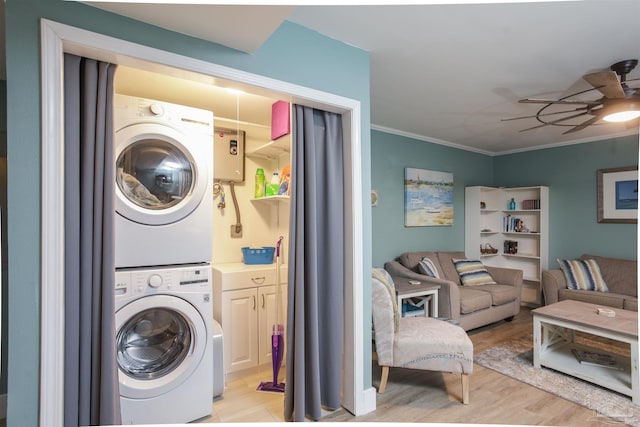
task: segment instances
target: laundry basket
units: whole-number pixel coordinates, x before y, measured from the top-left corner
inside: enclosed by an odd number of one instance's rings
[[[249,265],[258,264],[272,264],[274,259],[275,247],[263,247],[259,248],[243,247],[242,250],[244,261],[244,263]]]

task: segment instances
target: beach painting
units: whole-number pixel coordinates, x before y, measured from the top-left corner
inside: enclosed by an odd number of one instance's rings
[[[453,174],[451,173],[412,168],[405,168],[405,227],[426,226],[453,226]]]

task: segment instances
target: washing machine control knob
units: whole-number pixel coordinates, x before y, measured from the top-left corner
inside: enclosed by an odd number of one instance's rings
[[[158,103],[152,103],[149,108],[151,113],[156,116],[160,116],[163,115],[164,111],[164,109],[162,105]]]
[[[154,274],[150,275],[147,281],[148,285],[153,288],[156,288],[162,285],[163,280],[161,275],[157,274]]]

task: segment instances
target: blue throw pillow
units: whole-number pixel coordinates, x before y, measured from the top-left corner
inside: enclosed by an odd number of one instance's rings
[[[497,284],[480,260],[460,259],[452,259],[455,267],[458,273],[463,286],[473,286]]]
[[[425,257],[419,262],[418,267],[420,272],[424,275],[426,275],[435,278],[440,278],[436,267],[434,263],[429,258]]]
[[[587,290],[603,292],[609,292],[608,287],[603,278],[596,259],[587,259],[565,260],[556,259],[566,278],[569,289],[582,290]]]

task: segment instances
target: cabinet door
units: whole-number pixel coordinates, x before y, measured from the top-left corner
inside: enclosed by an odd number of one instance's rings
[[[224,361],[226,373],[257,366],[258,362],[257,329],[257,311],[258,305],[256,288],[238,290],[222,292],[222,326],[224,330]]]
[[[273,326],[277,324],[281,324],[286,327],[287,309],[287,285],[283,283],[280,287],[280,304],[276,307],[276,286],[264,286],[258,288],[258,300],[260,305],[258,322],[259,364],[271,363],[272,359],[272,344]],[[278,319],[275,317],[278,311]],[[286,329],[283,335],[286,337]],[[283,350],[283,360],[284,358],[284,348]]]

